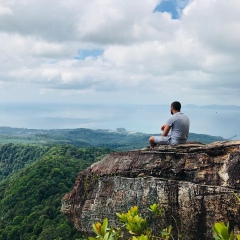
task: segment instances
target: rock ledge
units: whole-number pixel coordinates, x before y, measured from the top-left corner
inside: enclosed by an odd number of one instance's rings
[[[193,143],[171,146],[161,146],[152,150],[137,150],[126,152],[120,152],[109,154],[101,161],[95,163],[90,167],[79,173],[73,190],[62,199],[62,207],[61,211],[71,219],[78,230],[88,235],[92,233],[92,223],[108,218],[111,226],[118,226],[115,212],[125,212],[132,206],[137,205],[143,213],[150,204],[160,201],[166,212],[165,221],[169,224],[175,225],[174,217],[179,225],[178,227],[184,235],[185,239],[213,239],[211,231],[214,222],[219,221],[230,222],[230,226],[238,233],[240,226],[240,213],[236,198],[234,194],[240,195],[240,141],[223,141],[205,145],[200,143]]]

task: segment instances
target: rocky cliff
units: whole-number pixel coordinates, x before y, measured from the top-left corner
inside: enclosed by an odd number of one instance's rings
[[[116,212],[126,212],[130,207],[137,205],[142,213],[147,214],[146,209],[150,204],[157,203],[161,203],[165,210],[165,221],[169,224],[171,224],[183,234],[185,239],[212,239],[212,227],[214,222],[219,221],[230,222],[230,226],[234,231],[239,232],[240,226],[240,215],[239,206],[235,194],[240,195],[240,141],[224,141],[205,145],[197,143],[191,143],[182,145],[170,146],[163,146],[150,150],[140,150],[125,152],[119,152],[110,154],[101,161],[97,162],[90,167],[79,173],[73,190],[62,199],[62,207],[61,211],[69,216],[78,230],[88,235],[92,233],[92,223],[108,218],[111,226],[118,226]]]

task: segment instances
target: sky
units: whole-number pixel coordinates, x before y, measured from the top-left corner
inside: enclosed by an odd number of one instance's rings
[[[149,0],[145,1],[133,0],[6,0],[0,0],[0,99],[1,103],[17,102],[46,103],[101,103],[124,104],[167,104],[177,100],[184,104],[206,105],[210,104],[231,105],[240,105],[239,93],[240,89],[240,5],[239,0]]]
[[[158,108],[141,108],[141,106],[168,106],[174,101],[180,101],[184,107],[197,105],[188,112],[193,118],[191,131],[227,136],[235,134],[240,114],[239,108],[231,108],[231,112],[214,110],[211,114],[205,111],[200,112],[198,107],[209,105],[240,106],[240,0],[130,0],[0,0],[0,126],[45,128],[64,127],[102,127],[113,126],[130,128],[130,122],[134,123],[140,119],[143,125],[151,119],[148,125],[133,129],[146,132],[157,128],[162,117],[169,113],[169,107],[164,108],[165,113],[157,112]],[[232,133],[220,131],[231,118]],[[131,116],[127,121],[126,115]],[[101,121],[105,125],[98,125]],[[198,123],[202,120],[205,124]],[[209,124],[210,115],[212,120]]]

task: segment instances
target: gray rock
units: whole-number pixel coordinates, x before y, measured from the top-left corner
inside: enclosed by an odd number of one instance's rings
[[[77,229],[87,235],[92,235],[92,223],[101,222],[106,216],[109,220],[109,225],[114,227],[119,226],[117,219],[116,212],[126,212],[131,207],[137,205],[143,215],[149,216],[148,206],[154,203],[161,203],[165,211],[164,222],[173,225],[177,235],[177,230],[183,234],[184,238],[197,240],[212,239],[212,228],[215,221],[230,222],[231,228],[239,234],[240,214],[238,202],[234,194],[240,195],[240,141],[223,141],[205,145],[195,142],[179,145],[158,147],[152,150],[137,150],[126,152],[120,152],[109,154],[101,161],[95,163],[90,167],[79,173],[73,190],[62,199],[62,213],[68,215]],[[159,231],[165,226],[162,220],[158,229],[152,221],[153,226]]]

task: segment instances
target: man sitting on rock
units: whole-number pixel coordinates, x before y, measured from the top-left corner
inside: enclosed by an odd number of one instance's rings
[[[180,112],[181,108],[181,103],[176,101],[171,104],[170,109],[171,113],[173,116],[169,118],[165,124],[161,127],[162,132],[162,136],[152,136],[149,138],[150,148],[154,148],[155,146],[160,145],[181,144],[186,143],[188,137],[190,124],[189,118],[184,114]]]

